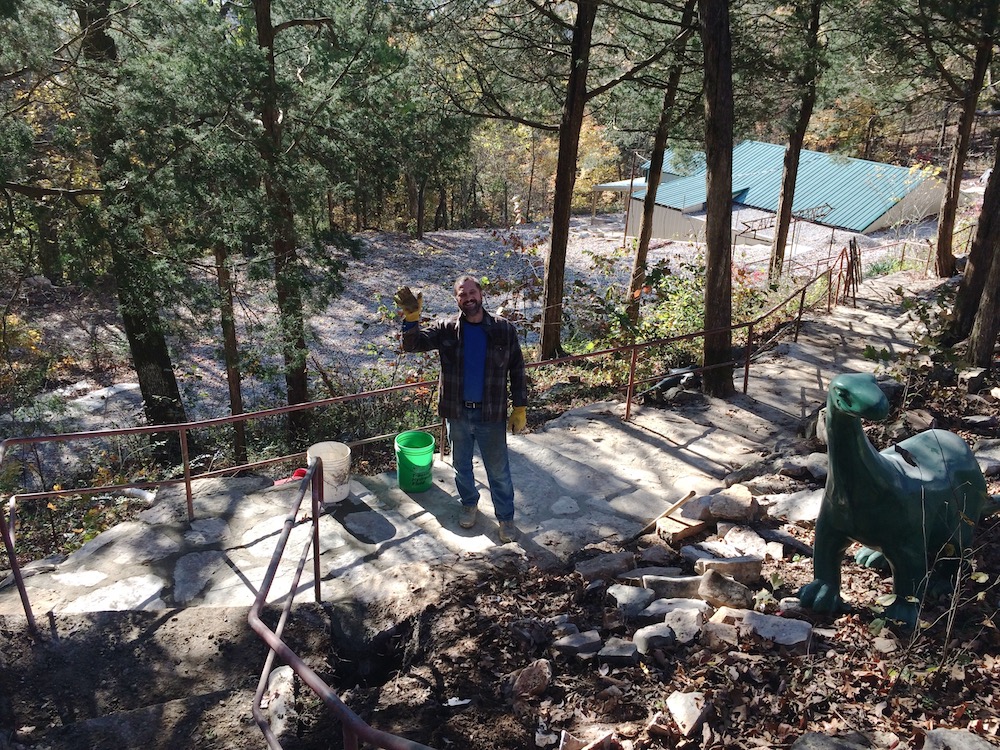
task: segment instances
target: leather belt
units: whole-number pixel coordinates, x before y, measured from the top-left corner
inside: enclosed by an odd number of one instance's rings
[[[475,409],[481,408],[483,402],[464,401],[464,408]]]

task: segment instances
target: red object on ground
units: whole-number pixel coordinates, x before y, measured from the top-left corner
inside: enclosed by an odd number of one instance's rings
[[[307,470],[306,468],[298,468],[293,472],[292,476],[274,481],[274,485],[280,485],[300,480],[305,477]]]

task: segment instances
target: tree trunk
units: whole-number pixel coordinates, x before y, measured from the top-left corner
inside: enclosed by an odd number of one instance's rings
[[[423,237],[425,216],[426,200],[425,201],[427,177],[421,177],[416,183],[416,212],[415,216],[416,222],[416,239],[422,239]]]
[[[670,72],[670,82],[665,93],[651,155],[644,200],[639,239],[634,256],[626,308],[626,316],[633,328],[639,323],[641,295],[645,283],[649,244],[651,239],[656,195],[660,180],[673,105],[673,95],[677,89],[669,85],[675,82],[674,72],[678,73],[676,80],[679,80],[679,66],[675,66]],[[632,188],[631,182],[625,200],[631,202]]]
[[[41,273],[54,285],[60,285],[63,281],[63,269],[58,240],[58,234],[55,222],[55,210],[48,202],[40,202],[35,204],[34,216],[38,226],[38,260]]]
[[[215,249],[217,280],[220,297],[220,319],[223,336],[225,362],[230,403],[230,413],[235,416],[244,413],[241,385],[241,372],[233,302],[232,285],[228,266],[226,249],[219,244]],[[237,422],[233,424],[234,436],[233,448],[235,461],[239,464],[247,463],[246,436],[246,422]]]
[[[150,424],[173,424],[187,421],[171,361],[161,320],[153,298],[153,290],[147,286],[152,282],[152,274],[138,251],[118,247],[112,239],[112,265],[116,281],[116,289],[125,332],[143,399],[145,416]],[[175,435],[169,439],[163,457],[173,459],[179,457],[179,444]]]
[[[983,204],[978,220],[976,232],[956,298],[952,321],[941,342],[947,346],[954,345],[970,335],[973,325],[994,260],[997,245],[1000,241],[1000,141],[995,146],[994,164],[983,197]]]
[[[810,7],[810,16],[807,28],[807,46],[808,56],[800,80],[801,97],[797,119],[784,154],[783,175],[779,198],[774,241],[769,269],[769,283],[773,286],[777,285],[782,272],[788,235],[791,222],[797,176],[802,147],[816,100],[818,69],[817,54],[819,42],[821,0],[812,0]]]
[[[279,161],[282,150],[282,132],[275,62],[275,31],[272,20],[270,0],[254,0],[255,19],[258,45],[267,52],[268,70],[261,95],[261,116],[265,137],[258,140],[261,158],[266,166],[263,182],[270,210],[275,281],[288,405],[308,402],[308,384],[306,368],[307,353],[304,334],[304,320],[301,287],[303,281],[301,263],[296,250],[295,214],[290,195],[282,181]],[[289,432],[292,439],[307,427],[309,421],[303,411],[289,414]]]
[[[562,354],[561,335],[565,266],[568,244],[573,192],[576,176],[578,150],[586,100],[591,40],[598,4],[597,0],[579,0],[573,34],[569,79],[559,132],[559,148],[556,172],[550,250],[545,262],[542,322],[538,357],[539,361],[556,357]]]
[[[535,151],[536,137],[534,130],[531,131],[530,152],[530,164],[528,184],[527,197],[524,214],[524,219],[526,223],[531,223],[532,199],[534,188],[534,182],[536,162],[536,155]]]
[[[448,230],[448,217],[447,194],[445,186],[441,185],[438,190],[438,199],[435,216],[434,226],[435,230]]]
[[[939,212],[935,270],[939,277],[947,278],[955,274],[955,260],[953,250],[953,239],[965,162],[975,120],[977,103],[992,60],[998,9],[997,0],[988,0],[983,13],[981,32],[977,45],[973,74],[963,93],[956,136],[950,157],[945,191]]]
[[[998,331],[1000,331],[1000,262],[996,262],[995,258],[1000,249],[1000,233],[994,233],[991,245],[991,254],[994,259],[990,266],[982,293],[978,311],[975,316],[969,341],[968,358],[973,365],[988,368],[992,366]]]
[[[407,174],[405,178],[407,193],[408,214],[410,218],[416,221],[418,217],[419,205],[417,181],[411,175]]]
[[[648,253],[656,204],[656,194],[661,178],[665,151],[677,88],[681,74],[681,65],[675,65],[670,72],[655,136],[648,174],[639,239],[633,263],[626,310],[627,317],[632,327],[639,323],[641,293],[645,282]],[[631,185],[626,197],[626,201],[631,201]]]
[[[273,243],[276,295],[279,317],[288,405],[293,405],[308,402],[306,366],[307,351],[304,338],[304,319],[301,289],[302,279],[302,269],[292,240],[288,238],[289,231],[277,229]],[[307,426],[308,421],[303,411],[289,414],[289,427],[292,437]],[[290,216],[284,216],[285,221],[290,220]],[[281,206],[281,198],[276,205]]]
[[[663,160],[677,94],[683,70],[682,64],[678,61],[670,69],[650,161],[639,240],[634,259],[626,308],[626,316],[633,327],[639,322],[641,292],[645,282],[649,244],[651,239],[656,194],[662,173]],[[693,32],[693,21],[697,0],[687,0],[680,25],[680,32],[674,44],[677,48],[676,59],[682,59],[689,39]],[[625,201],[631,201],[631,185]]]
[[[151,424],[171,424],[187,421],[164,332],[164,327],[156,303],[156,280],[146,263],[144,249],[137,247],[122,247],[118,241],[127,234],[124,227],[107,226],[104,231],[112,258],[112,266],[123,324],[143,400],[146,419]],[[108,9],[106,1],[78,6],[77,11],[83,34],[82,49],[85,59],[106,63],[117,63],[117,46],[107,30]],[[109,175],[106,168],[113,146],[113,135],[105,130],[91,132],[92,152],[103,184],[118,183],[117,175]],[[158,452],[161,458],[174,461],[180,454],[178,439],[173,435]],[[127,206],[126,213],[137,214],[135,206]],[[111,200],[121,202],[127,200],[115,195]],[[108,121],[116,121],[112,113]]]
[[[722,364],[732,360],[731,310],[732,306],[731,280],[732,230],[732,165],[734,109],[732,85],[732,66],[728,0],[699,0],[705,75],[704,92],[705,101],[706,207],[706,269],[704,323],[707,332],[704,342],[703,367],[708,368],[703,373],[703,389],[706,394],[718,397],[726,397],[734,393],[732,378],[733,366]]]

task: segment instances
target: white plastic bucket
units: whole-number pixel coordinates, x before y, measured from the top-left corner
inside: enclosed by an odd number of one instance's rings
[[[311,445],[307,451],[307,462],[311,464],[313,458],[319,458],[322,462],[324,489],[324,503],[335,503],[345,500],[349,494],[351,455],[350,446],[339,442],[327,441]]]

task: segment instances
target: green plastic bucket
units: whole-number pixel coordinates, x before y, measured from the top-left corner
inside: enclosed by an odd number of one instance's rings
[[[433,458],[435,450],[435,439],[432,434],[420,431],[409,431],[398,434],[395,439],[395,451],[396,455],[398,484],[401,490],[412,492],[420,492],[425,491],[431,487]]]

